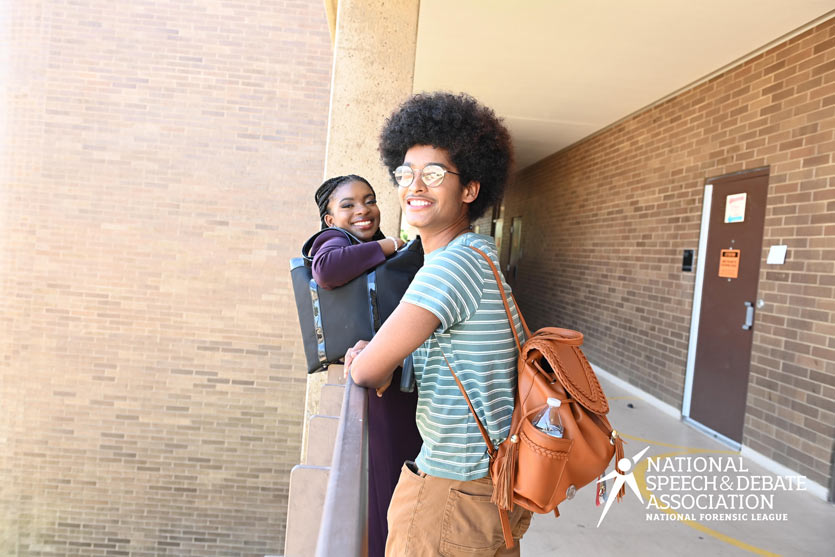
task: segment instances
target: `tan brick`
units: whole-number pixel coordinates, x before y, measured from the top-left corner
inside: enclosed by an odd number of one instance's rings
[[[300,462],[305,376],[287,264],[319,219],[311,196],[322,178],[330,85],[331,42],[321,1],[253,3],[216,1],[135,3],[121,0],[76,4],[51,0],[35,3],[17,1],[5,12],[0,37],[7,46],[2,114],[8,126],[0,153],[0,214],[0,263],[0,421],[3,425],[3,516],[19,514],[15,524],[0,523],[0,555],[261,555],[282,553],[290,467]]]

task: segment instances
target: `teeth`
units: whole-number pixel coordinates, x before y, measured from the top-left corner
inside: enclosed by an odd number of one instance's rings
[[[422,200],[414,199],[410,200],[409,201],[409,205],[412,206],[427,206],[431,204],[430,202]]]
[[[365,220],[363,221],[358,221],[354,223],[355,225],[362,226],[366,226],[371,224],[371,221],[369,220]]]

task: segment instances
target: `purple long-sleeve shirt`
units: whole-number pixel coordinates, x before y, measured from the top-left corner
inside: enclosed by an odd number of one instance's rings
[[[346,236],[337,230],[324,232],[318,236],[309,251],[313,258],[312,269],[313,278],[322,288],[331,289],[344,285],[363,273],[385,261],[385,255],[382,248],[377,241],[373,241],[352,245]]]

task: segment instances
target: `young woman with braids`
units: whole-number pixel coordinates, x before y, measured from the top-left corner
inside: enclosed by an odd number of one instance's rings
[[[318,189],[315,194],[323,229],[335,229],[319,233],[310,250],[314,280],[322,287],[328,289],[339,287],[381,263],[403,245],[403,241],[395,237],[385,237],[380,230],[380,212],[374,191],[368,181],[356,174],[327,179]],[[404,460],[414,459],[420,450],[421,440],[415,422],[417,392],[403,392],[393,387],[379,396],[373,388],[368,390],[369,476],[368,507],[368,556],[383,556],[388,532],[386,514]],[[336,228],[344,229],[361,241],[354,244]],[[398,385],[401,378],[395,376]]]
[[[336,176],[327,180],[316,191],[315,200],[318,205],[322,229],[339,228],[346,230],[363,242],[354,245],[338,230],[321,233],[315,241],[311,249],[313,277],[322,288],[331,289],[342,285],[381,263],[404,244],[399,237],[385,237],[380,229],[380,212],[374,191],[368,181],[358,175]]]

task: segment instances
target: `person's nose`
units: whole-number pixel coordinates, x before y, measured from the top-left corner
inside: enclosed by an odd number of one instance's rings
[[[425,191],[429,187],[424,183],[423,177],[422,170],[414,170],[414,178],[412,182],[408,188],[407,188],[409,192],[421,192]]]

